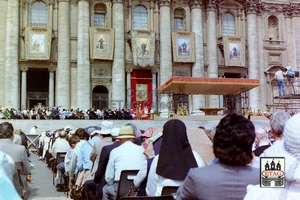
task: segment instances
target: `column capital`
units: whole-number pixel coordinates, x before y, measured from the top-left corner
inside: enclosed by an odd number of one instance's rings
[[[56,69],[54,65],[53,64],[52,62],[48,68],[48,71],[51,72],[57,71],[56,70]]]
[[[190,3],[191,10],[192,9],[197,8],[201,8],[202,4],[203,4],[202,1],[203,0],[191,0]]]
[[[171,0],[158,0],[157,3],[159,7],[166,6],[170,6],[171,2]]]
[[[250,14],[257,14],[258,10],[259,10],[260,4],[257,0],[247,0],[246,3],[245,10],[247,15]]]
[[[152,72],[150,73],[155,74],[159,72],[159,69],[157,68],[155,68],[150,71]]]
[[[21,67],[21,71],[23,72],[27,72],[28,71],[28,67]]]
[[[69,3],[71,1],[67,0],[59,0],[58,3],[63,2]],[[52,2],[51,0],[50,4]],[[77,0],[79,1],[81,0]],[[54,3],[53,4],[54,6]]]
[[[28,4],[30,3],[26,0],[23,0],[22,3],[24,4]]]
[[[207,10],[216,11],[217,7],[217,0],[208,0],[210,1],[206,2],[206,8]]]
[[[128,73],[130,73],[134,70],[131,68],[127,68],[126,71]]]
[[[287,17],[289,17],[300,16],[300,4],[296,3],[287,3],[283,5],[284,16]]]
[[[113,3],[124,3],[124,0],[113,0]]]
[[[150,7],[151,9],[155,9],[155,4],[153,0],[151,0],[150,3]]]

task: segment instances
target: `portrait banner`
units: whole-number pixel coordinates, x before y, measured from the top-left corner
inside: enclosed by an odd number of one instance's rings
[[[148,88],[147,84],[136,84],[136,101],[147,101],[148,99]]]
[[[172,32],[172,39],[173,57],[173,61],[176,62],[181,62],[188,63],[195,62],[195,54],[194,37],[194,33],[192,32]]]
[[[131,42],[132,47],[133,59],[133,63],[136,67],[138,65],[142,67],[150,66],[154,66],[154,62],[155,44],[155,32],[153,31],[144,31],[138,30],[140,31],[132,31],[131,34],[132,44]]]
[[[27,60],[48,60],[50,59],[51,45],[51,29],[43,27],[27,27],[25,33],[25,37],[26,51],[25,55]]]
[[[114,44],[114,29],[110,28],[101,28],[91,27],[90,30],[90,55],[91,59],[111,60],[113,60]]]
[[[225,66],[245,66],[245,39],[241,37],[233,36],[223,37],[224,41],[224,52],[225,62]]]

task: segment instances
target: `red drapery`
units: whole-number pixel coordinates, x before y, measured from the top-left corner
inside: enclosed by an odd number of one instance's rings
[[[150,110],[152,106],[152,75],[151,70],[139,70],[135,69],[131,74],[131,90],[129,95],[131,95],[131,108],[136,108],[137,106],[141,106],[142,110],[147,106],[150,112]]]

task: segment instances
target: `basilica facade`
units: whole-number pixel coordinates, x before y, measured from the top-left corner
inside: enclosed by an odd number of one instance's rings
[[[8,108],[31,108],[41,104],[47,107],[60,106],[67,108],[101,108],[133,108],[140,106],[162,112],[170,107],[187,107],[190,114],[197,113],[200,107],[213,108],[229,107],[237,113],[250,106],[253,110],[271,111],[274,104],[273,96],[278,95],[274,75],[276,69],[287,66],[296,72],[300,67],[300,27],[300,1],[278,0],[129,0],[0,0],[0,15],[3,20],[0,23],[1,46],[0,51],[0,88],[0,106]],[[260,86],[238,95],[231,96],[191,94],[185,94],[184,87],[173,94],[157,94],[157,88],[175,76],[185,77],[260,79]],[[296,83],[294,93],[299,91]]]

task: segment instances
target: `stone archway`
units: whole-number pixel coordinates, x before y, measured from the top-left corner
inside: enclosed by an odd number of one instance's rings
[[[92,107],[95,109],[108,109],[108,90],[105,86],[101,85],[97,85],[99,86],[95,86],[92,91]]]

